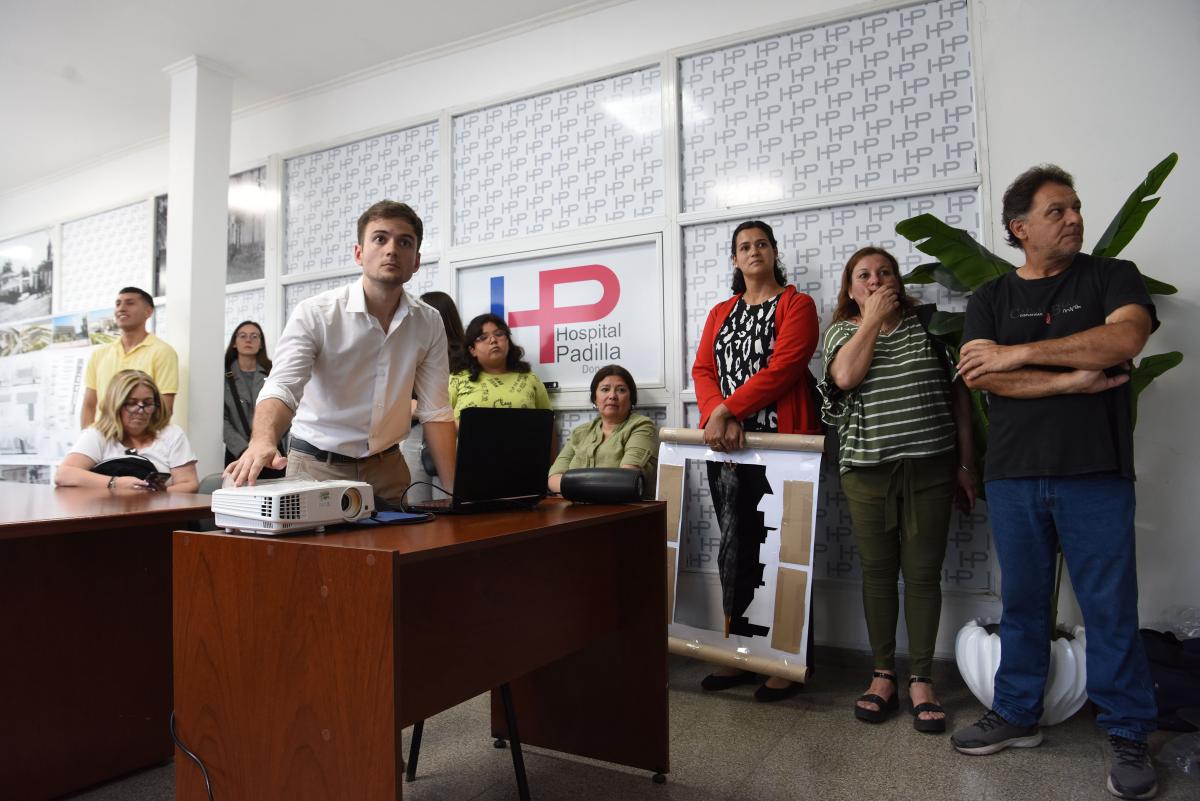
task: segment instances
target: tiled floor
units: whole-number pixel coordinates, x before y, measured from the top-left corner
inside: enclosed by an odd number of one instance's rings
[[[966,757],[953,751],[946,736],[921,735],[912,729],[909,715],[902,713],[875,727],[852,719],[852,701],[866,686],[867,658],[818,649],[818,670],[803,693],[773,706],[753,703],[751,684],[718,694],[705,694],[697,685],[708,669],[700,663],[672,656],[670,670],[671,772],[665,785],[652,784],[650,774],[527,747],[525,753],[532,798],[536,801],[835,801],[842,799],[951,799],[963,801],[1069,801],[1112,798],[1103,788],[1107,768],[1100,735],[1086,710],[1068,721],[1045,731],[1046,741],[1038,748],[1006,751],[989,757]],[[416,801],[508,801],[517,797],[509,750],[493,749],[489,735],[488,704],[486,694],[430,719],[426,724],[417,780],[404,786],[404,798]],[[174,796],[174,767],[166,765],[76,796],[73,801],[167,801]],[[939,691],[954,726],[972,723],[983,711],[949,664],[938,666]],[[1159,766],[1160,799],[1200,800],[1200,779]],[[1158,732],[1151,741],[1154,754],[1175,735]],[[213,789],[216,801],[226,801],[218,787]]]

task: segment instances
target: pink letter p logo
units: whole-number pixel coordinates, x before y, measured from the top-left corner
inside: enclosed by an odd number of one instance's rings
[[[618,277],[611,269],[603,265],[593,264],[544,271],[539,274],[539,309],[509,312],[508,325],[513,328],[531,326],[539,327],[540,359],[542,363],[554,362],[554,326],[558,324],[586,322],[602,319],[614,309],[620,297],[620,286]],[[555,286],[574,282],[595,281],[600,283],[603,291],[600,299],[596,303],[559,307],[554,306]]]

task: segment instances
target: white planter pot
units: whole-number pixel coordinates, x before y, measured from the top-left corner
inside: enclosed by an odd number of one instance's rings
[[[1086,700],[1085,631],[1084,626],[1075,626],[1071,633],[1075,639],[1058,638],[1052,641],[1049,672],[1043,699],[1044,711],[1039,723],[1044,726],[1054,725],[1067,719],[1080,709]],[[988,709],[992,709],[995,674],[1000,662],[1001,647],[999,635],[987,633],[984,627],[998,621],[980,618],[971,621],[962,627],[956,637],[955,651],[958,668],[971,692]]]

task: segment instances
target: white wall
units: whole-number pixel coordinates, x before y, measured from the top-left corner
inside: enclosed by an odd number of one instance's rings
[[[1173,149],[1182,160],[1164,188],[1164,200],[1126,255],[1151,275],[1179,286],[1180,295],[1158,301],[1163,328],[1151,341],[1148,352],[1181,349],[1189,358],[1145,394],[1137,436],[1139,566],[1142,622],[1154,624],[1171,604],[1200,605],[1200,547],[1189,523],[1196,517],[1191,499],[1200,484],[1200,436],[1186,414],[1200,356],[1200,316],[1195,315],[1200,280],[1183,245],[1200,207],[1200,152],[1188,150],[1199,129],[1200,5],[1191,0],[1161,0],[1136,4],[1115,0],[1064,0],[1058,3],[973,0],[977,72],[982,86],[985,191],[993,224],[990,245],[1015,261],[1020,255],[1003,246],[998,210],[1002,190],[1015,175],[1035,162],[1055,161],[1076,175],[1092,242],[1146,170]],[[828,0],[751,0],[732,6],[723,0],[633,0],[580,18],[237,116],[233,130],[231,170],[262,162],[268,155],[309,150],[320,144],[435,116],[438,111],[566,82],[572,77],[635,62],[652,63],[666,51],[763,28],[781,32],[795,20],[812,21],[876,7]],[[0,199],[0,236],[20,233],[166,189],[167,147],[162,142]],[[839,617],[818,623],[819,639],[846,644],[866,642],[860,625]],[[817,613],[823,619],[831,607],[855,609],[857,594],[838,587],[817,598]],[[948,600],[961,613],[979,606],[977,598]],[[945,653],[954,632],[945,628],[938,652]]]

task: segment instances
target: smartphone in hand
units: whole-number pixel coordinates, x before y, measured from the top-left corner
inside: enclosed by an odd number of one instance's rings
[[[158,491],[162,491],[166,489],[166,485],[171,477],[171,473],[159,472],[155,472],[148,475],[144,480],[151,490]]]

